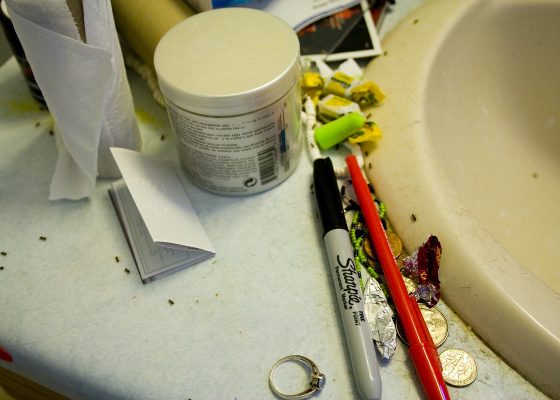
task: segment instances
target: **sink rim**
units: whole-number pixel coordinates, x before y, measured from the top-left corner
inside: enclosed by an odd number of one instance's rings
[[[441,275],[443,299],[495,350],[510,364],[540,389],[551,396],[560,398],[560,383],[555,375],[556,360],[560,359],[560,313],[552,313],[546,310],[560,309],[560,295],[527,270],[484,229],[453,190],[430,144],[425,114],[425,88],[434,61],[449,32],[469,13],[476,11],[481,0],[458,1],[442,0],[429,0],[390,32],[383,44],[388,56],[378,58],[369,64],[365,72],[366,77],[379,83],[389,94],[385,105],[369,110],[384,132],[384,137],[375,148],[366,149],[368,154],[366,164],[372,163],[373,168],[367,170],[368,176],[375,186],[376,192],[387,205],[392,225],[409,249],[415,248],[432,233],[439,237],[443,247]],[[469,276],[466,272],[467,267],[475,272]],[[416,215],[416,222],[411,221],[412,212]],[[517,0],[533,5],[537,2]],[[434,221],[442,221],[438,227]]]
[[[560,180],[560,114],[557,106],[560,102],[560,80],[556,79],[560,61],[560,42],[552,39],[560,35],[558,20],[560,16],[558,2],[554,8],[547,6],[530,6],[513,1],[506,5],[494,2],[480,4],[460,21],[446,38],[433,63],[426,87],[425,114],[433,148],[451,182],[462,200],[490,233],[524,266],[557,292],[560,292],[560,276],[556,268],[560,253],[560,209],[556,206],[560,201],[560,191],[557,184]]]

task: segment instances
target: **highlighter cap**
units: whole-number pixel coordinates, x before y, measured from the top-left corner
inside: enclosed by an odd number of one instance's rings
[[[347,114],[321,126],[315,130],[315,140],[322,149],[328,149],[343,141],[358,131],[365,124],[365,119],[361,112],[351,112]]]

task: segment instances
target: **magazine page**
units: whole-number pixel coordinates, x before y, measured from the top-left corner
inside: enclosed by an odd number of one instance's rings
[[[321,0],[185,0],[192,8],[199,12],[206,11],[217,8],[232,7],[238,6],[263,10],[280,18],[287,22],[296,32],[302,29],[306,26],[318,20],[342,10],[352,7],[360,3],[360,0],[331,0],[327,1]]]

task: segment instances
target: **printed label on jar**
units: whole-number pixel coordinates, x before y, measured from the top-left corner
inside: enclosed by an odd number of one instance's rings
[[[187,173],[195,184],[215,193],[232,195],[256,193],[271,188],[286,179],[296,167],[301,150],[300,129],[301,121],[299,95],[293,88],[284,98],[269,106],[254,112],[237,116],[217,117],[193,114],[168,102],[167,107],[172,125],[178,141],[180,159]]]

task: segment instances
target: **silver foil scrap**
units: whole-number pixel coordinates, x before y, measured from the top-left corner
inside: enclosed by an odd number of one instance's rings
[[[393,312],[387,302],[385,295],[377,281],[373,277],[368,277],[363,291],[364,299],[364,308],[367,321],[370,328],[370,332],[378,350],[385,359],[390,359],[396,350],[397,342],[397,334],[395,325],[393,321]]]

